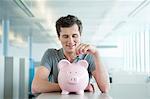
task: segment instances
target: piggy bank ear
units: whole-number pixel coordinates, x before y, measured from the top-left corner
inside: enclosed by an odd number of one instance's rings
[[[78,61],[78,63],[79,64],[87,69],[88,67],[88,62],[85,60],[82,60]]]
[[[59,61],[58,66],[59,70],[60,69],[63,67],[70,65],[70,62],[68,60],[62,59],[64,60]]]

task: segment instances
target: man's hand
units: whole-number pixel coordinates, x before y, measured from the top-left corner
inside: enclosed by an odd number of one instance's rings
[[[88,44],[84,44],[82,42],[78,47],[77,45],[76,52],[77,55],[82,54],[88,54],[86,53],[95,54],[96,52],[96,48],[95,47]]]
[[[85,91],[92,92],[94,92],[94,88],[93,84],[91,84],[89,83],[86,88]]]

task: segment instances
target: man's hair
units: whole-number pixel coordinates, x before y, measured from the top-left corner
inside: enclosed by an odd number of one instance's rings
[[[82,23],[76,16],[70,15],[66,15],[68,16],[60,17],[56,22],[56,29],[58,37],[60,36],[61,28],[62,27],[70,27],[74,25],[75,24],[79,25],[78,26],[78,28],[81,36],[81,34],[83,26],[82,28]]]

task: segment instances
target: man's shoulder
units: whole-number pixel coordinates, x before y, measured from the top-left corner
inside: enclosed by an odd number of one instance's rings
[[[88,62],[92,62],[94,59],[93,55],[91,54],[85,54],[83,58],[84,59],[88,61]]]
[[[48,48],[46,52],[55,53],[60,52],[61,49],[49,48],[49,50]]]
[[[93,58],[93,55],[91,54],[85,54],[84,57],[86,59]]]
[[[50,48],[46,50],[48,51],[44,52],[49,56],[54,57],[58,57],[62,56],[62,51],[63,53],[62,48],[58,49],[52,48]]]

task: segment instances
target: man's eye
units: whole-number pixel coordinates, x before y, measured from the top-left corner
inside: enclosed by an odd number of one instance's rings
[[[68,36],[66,35],[64,35],[63,38],[68,38]]]
[[[77,38],[79,36],[77,35],[73,35],[74,38]]]

